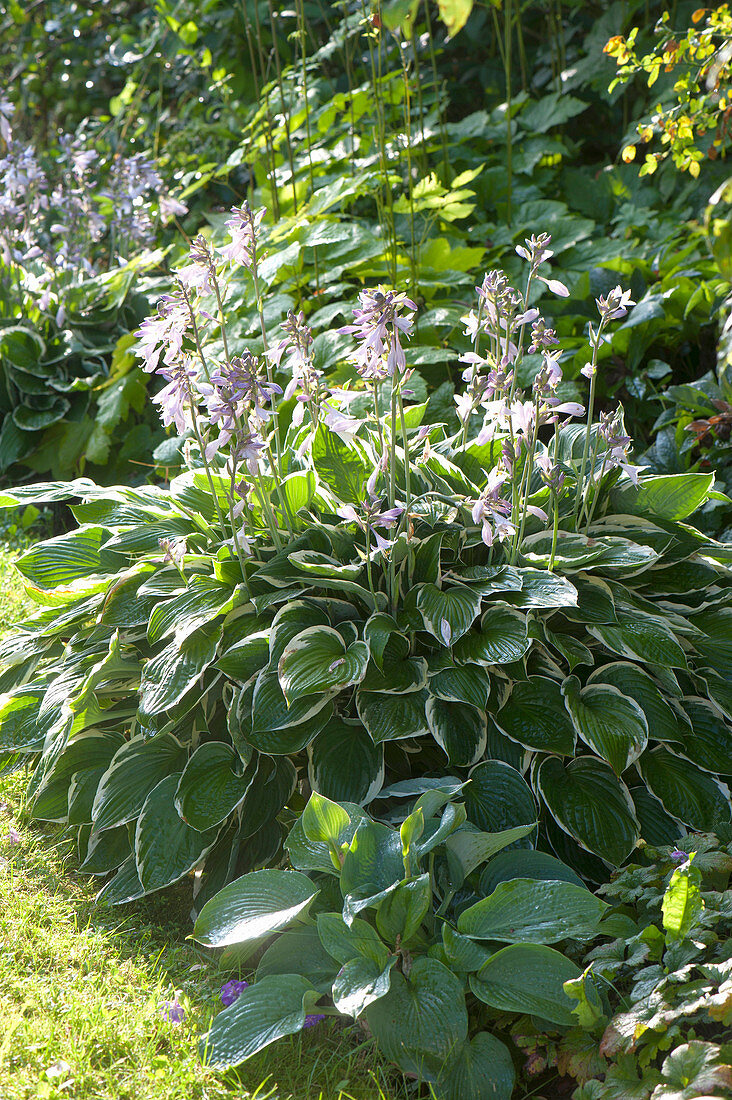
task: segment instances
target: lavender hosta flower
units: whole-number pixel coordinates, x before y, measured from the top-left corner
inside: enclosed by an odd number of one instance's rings
[[[173,1000],[164,1001],[160,1007],[159,1011],[164,1018],[173,1023],[182,1023],[186,1015],[185,1007],[179,1002],[180,991],[176,991]]]
[[[12,131],[11,120],[14,113],[14,107],[10,100],[4,97],[0,97],[0,136],[9,147],[12,139]]]
[[[8,843],[12,846],[18,846],[21,842],[21,837],[19,833],[13,826],[8,826],[7,839]]]
[[[225,1007],[229,1007],[237,1001],[244,990],[249,987],[249,983],[243,980],[232,979],[221,987],[220,994],[221,1000]]]
[[[530,238],[524,241],[524,246],[516,246],[515,250],[517,254],[531,264],[534,270],[543,262],[551,258],[555,254],[548,248],[551,241],[551,235],[547,233],[543,233],[538,236],[532,234]]]
[[[160,548],[163,552],[163,562],[173,564],[180,570],[182,568],[187,548],[186,538],[183,536],[170,539],[166,538],[159,538],[158,543]]]
[[[543,317],[538,317],[532,324],[532,332],[531,341],[528,348],[530,354],[545,350],[550,347],[558,344],[558,338],[555,330],[547,327]]]
[[[364,502],[360,514],[353,505],[347,505],[337,509],[337,514],[342,518],[355,523],[369,536],[369,532],[373,535],[378,549],[382,551],[388,550],[391,546],[391,542],[379,534],[375,529],[376,527],[391,528],[399,521],[404,510],[403,505],[398,505],[380,512],[378,502],[371,499],[368,503]]]
[[[600,413],[599,434],[606,444],[607,450],[603,457],[604,461],[603,466],[607,465],[611,468],[618,468],[629,477],[632,483],[637,486],[639,474],[644,467],[634,465],[629,462],[629,452],[632,446],[632,439],[623,432],[623,423],[622,408],[610,413]]]
[[[185,357],[181,362],[159,368],[158,373],[168,381],[168,385],[152,398],[152,401],[160,406],[160,413],[163,425],[167,427],[173,423],[179,435],[184,434],[191,425],[194,405],[195,405],[194,384],[197,378],[197,373],[189,357]]]
[[[373,291],[364,290],[359,293],[359,306],[353,309],[354,323],[338,329],[340,333],[356,335],[359,345],[353,357],[357,369],[362,377],[379,380],[385,376],[392,377],[402,375],[406,369],[406,361],[400,335],[409,336],[413,330],[416,304],[403,293],[385,290],[382,286]],[[399,312],[404,309],[411,311],[404,316]]]
[[[509,476],[507,471],[495,467],[489,474],[486,487],[472,507],[472,517],[475,524],[482,525],[481,538],[488,547],[492,546],[496,537],[501,542],[516,535],[516,527],[507,517],[511,514],[511,502],[501,496],[502,489]]]
[[[187,290],[194,291],[200,295],[205,295],[211,293],[213,289],[213,280],[216,274],[212,255],[208,244],[205,238],[200,234],[192,241],[188,259],[188,263],[177,271],[177,276],[179,280]]]
[[[247,201],[239,208],[233,207],[231,211],[232,216],[225,224],[229,230],[231,238],[231,242],[220,249],[220,253],[225,260],[233,264],[241,264],[250,270],[256,265],[258,244],[257,236],[260,225],[266,213],[266,207],[253,212]]]
[[[165,295],[158,301],[156,314],[145,319],[135,333],[140,342],[135,350],[138,357],[144,360],[142,369],[149,373],[157,370],[162,354],[164,363],[170,366],[182,352],[183,341],[190,327],[191,319],[188,304],[182,292],[178,291],[175,295]]]
[[[619,319],[626,315],[629,307],[636,304],[631,297],[631,290],[625,291],[618,284],[607,296],[597,298],[596,303],[600,316],[603,321]]]
[[[185,215],[189,212],[189,208],[183,202],[169,194],[164,193],[159,196],[159,211],[164,225],[171,221],[176,217],[181,217]]]
[[[565,476],[557,464],[556,466],[547,451],[535,457],[535,463],[545,484],[557,494],[562,490],[565,480]]]

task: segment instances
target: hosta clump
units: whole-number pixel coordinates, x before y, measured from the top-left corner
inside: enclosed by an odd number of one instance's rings
[[[281,862],[283,829],[310,789],[334,800],[370,806],[386,784],[449,772],[464,780],[467,821],[485,832],[539,823],[519,844],[553,852],[595,882],[628,857],[641,835],[651,842],[675,837],[681,822],[695,829],[727,828],[732,810],[724,777],[732,773],[732,594],[728,567],[731,551],[683,522],[714,493],[711,474],[639,478],[619,412],[593,420],[597,352],[630,302],[620,288],[598,301],[599,321],[591,325],[588,412],[563,391],[556,336],[532,303],[537,285],[563,294],[562,284],[538,274],[550,255],[546,236],[526,241],[529,270],[525,295],[512,290],[501,272],[489,272],[480,287],[477,310],[466,318],[474,349],[465,356],[466,392],[458,398],[459,432],[425,420],[429,405],[410,402],[408,358],[414,303],[387,287],[361,293],[350,332],[358,338],[353,363],[316,362],[305,317],[291,314],[274,340],[268,330],[258,275],[260,216],[245,206],[231,218],[232,241],[220,252],[198,238],[175,288],[140,332],[140,355],[167,382],[158,398],[165,422],[185,436],[182,452],[190,467],[167,487],[103,488],[85,480],[6,492],[2,503],[73,499],[78,529],[32,548],[18,563],[39,608],[2,647],[0,748],[8,765],[27,757],[35,765],[29,791],[37,816],[77,826],[85,870],[107,875],[104,898],[118,903],[164,887],[196,869],[197,906],[241,872]],[[226,328],[226,270],[235,263],[250,271],[262,322],[260,348],[242,348]],[[518,386],[533,362],[536,374],[528,394]]]
[[[221,1068],[242,1062],[276,1039],[302,1030],[309,1012],[364,1020],[382,1053],[407,1073],[432,1084],[434,1094],[444,1100],[509,1099],[515,1078],[512,1054],[493,1032],[506,1013],[532,1013],[560,1029],[575,1022],[564,983],[581,979],[581,969],[560,949],[569,940],[584,940],[604,932],[602,918],[608,909],[561,860],[539,852],[506,850],[532,832],[534,823],[497,831],[483,831],[468,823],[464,780],[447,778],[409,780],[381,790],[377,801],[389,825],[366,813],[358,803],[336,803],[314,793],[284,842],[293,870],[261,869],[237,879],[203,906],[192,934],[203,944],[227,949],[230,961],[241,963],[261,947],[255,978],[217,1018],[201,1045],[204,1058]],[[489,796],[493,774],[471,781]]]

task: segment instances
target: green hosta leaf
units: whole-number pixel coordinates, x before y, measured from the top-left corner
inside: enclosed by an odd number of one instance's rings
[[[458,642],[454,649],[455,661],[460,664],[471,663],[486,666],[497,664],[508,664],[520,659],[527,651],[531,643],[527,633],[527,621],[524,615],[502,603],[492,604],[482,617],[480,629],[471,631]]]
[[[376,745],[360,723],[351,723],[335,716],[308,747],[309,765],[308,773],[311,789],[338,802],[344,801],[365,804],[371,801],[379,792],[383,784],[384,774],[383,747]]]
[[[33,815],[42,820],[73,822],[68,818],[73,787],[75,788],[77,804],[76,811],[84,819],[80,823],[91,823],[91,808],[100,781],[115,754],[125,742],[121,734],[112,731],[84,730],[70,739],[50,769],[46,771],[34,794]]]
[[[13,751],[27,752],[41,748],[45,739],[45,733],[39,729],[38,712],[44,693],[43,689],[33,689],[27,686],[22,686],[0,697],[0,752]]]
[[[573,1003],[563,989],[563,982],[580,977],[581,972],[577,966],[557,951],[547,946],[535,944],[513,944],[495,953],[476,974],[469,975],[470,989],[478,999],[500,1011],[516,1012],[534,1015],[561,1026],[569,1027],[575,1022],[571,1011]]]
[[[222,823],[245,798],[257,772],[253,767],[242,772],[239,756],[229,745],[222,742],[212,741],[200,745],[190,758],[179,781],[175,797],[175,805],[183,821],[198,831],[202,832]]]
[[[477,595],[488,596],[500,592],[515,592],[520,591],[522,584],[522,578],[519,570],[510,566],[469,566],[456,570],[450,570],[445,574],[446,578],[459,581],[469,586]]]
[[[443,590],[432,584],[422,584],[417,591],[417,606],[422,616],[426,629],[445,646],[451,646],[470,629],[471,625],[480,613],[481,605],[480,597],[468,587],[458,586]]]
[[[288,560],[300,571],[310,575],[326,578],[335,578],[355,580],[361,573],[364,567],[361,563],[355,562],[344,564],[331,556],[311,550],[295,551],[288,555]]]
[[[80,869],[89,874],[106,874],[118,868],[132,855],[129,828],[124,824],[113,829],[98,832],[93,829],[90,835],[85,857]]]
[[[691,728],[678,739],[681,747],[679,751],[699,767],[714,774],[732,774],[732,731],[717,709],[703,698],[683,698],[682,704],[691,724]]]
[[[253,634],[239,641],[225,652],[214,665],[232,679],[243,684],[247,682],[267,665],[269,658],[269,631],[261,631]]]
[[[300,817],[298,818],[289,833],[284,845],[289,854],[290,862],[299,870],[318,871],[335,874],[330,847],[325,843],[309,841],[305,835]],[[338,839],[339,849],[343,850],[351,842],[358,827],[370,819],[360,806],[352,803],[344,802],[341,807],[347,811],[350,820],[349,824]]]
[[[714,481],[714,474],[686,473],[680,474],[644,477],[637,487],[630,485],[615,488],[611,495],[611,505],[616,513],[644,516],[649,515],[672,521],[684,520],[708,500]]]
[[[429,687],[430,695],[451,702],[460,702],[485,710],[490,691],[490,677],[484,667],[467,665],[447,667],[431,674],[429,678]]]
[[[664,620],[637,612],[632,615],[618,611],[618,625],[588,625],[589,632],[612,651],[625,658],[671,668],[686,668],[686,658],[683,650],[670,628]]]
[[[630,789],[637,818],[640,824],[641,837],[649,844],[655,847],[667,845],[674,845],[682,835],[682,828],[674,818],[667,814],[659,800],[653,796],[648,788],[644,785],[634,787]]]
[[[697,768],[686,760],[674,755],[661,745],[644,754],[638,765],[644,782],[670,815],[694,830],[702,832],[713,832],[730,821],[732,815],[728,787]]]
[[[701,872],[693,863],[694,852],[682,867],[676,868],[666,889],[662,903],[663,926],[666,933],[667,943],[674,943],[688,936],[692,928],[696,925],[704,907],[700,889],[702,879]]]
[[[322,626],[313,626],[301,632],[286,647],[278,665],[278,673],[281,687],[288,705],[303,697],[330,691],[339,691],[363,679],[369,659],[369,648],[364,642],[356,641],[346,647],[340,634],[333,628]]]
[[[511,1055],[507,1047],[498,1039],[484,1030],[474,1036],[472,1040],[467,1040],[456,1050],[439,1075],[436,1088],[440,1100],[511,1100],[515,1082],[515,1072]]]
[[[366,484],[373,470],[373,462],[368,458],[362,445],[357,441],[347,444],[325,426],[320,424],[313,437],[311,453],[314,466],[320,481],[328,487],[341,501],[358,507],[363,499]]]
[[[577,608],[569,608],[564,612],[567,618],[581,623],[610,624],[616,622],[616,610],[611,588],[606,582],[598,578],[591,577],[586,574],[575,575],[573,580],[578,596]]]
[[[418,931],[432,905],[432,888],[430,875],[426,873],[413,880],[400,883],[396,890],[381,902],[376,911],[376,920],[377,928],[382,938],[392,945],[398,943],[406,945]]]
[[[458,932],[471,938],[517,943],[523,942],[549,944],[568,938],[591,939],[597,932],[597,923],[609,907],[584,887],[567,882],[517,878],[497,884],[490,896],[462,911],[458,921]]]
[[[21,556],[16,562],[17,570],[35,586],[43,590],[51,590],[70,585],[81,579],[92,575],[116,572],[124,558],[103,548],[109,534],[103,527],[85,525],[71,532],[38,544]]]
[[[137,817],[148,795],[161,780],[173,773],[180,773],[186,762],[187,754],[180,742],[170,734],[161,734],[151,739],[135,738],[124,745],[117,751],[100,782],[92,810],[96,830],[105,830],[125,823]]]
[[[356,699],[358,714],[375,745],[386,741],[427,736],[429,732],[425,710],[427,699],[427,692],[423,690],[402,695],[373,693],[361,691],[357,692]]]
[[[580,757],[570,762],[566,769],[557,758],[544,759],[536,771],[536,785],[550,813],[559,826],[582,847],[615,866],[619,866],[634,848],[639,836],[639,827],[628,790],[606,762],[589,757]]]
[[[203,673],[215,658],[221,634],[221,625],[200,628],[183,640],[179,645],[174,641],[144,664],[139,695],[139,714],[144,724],[148,718],[170,709],[176,703],[197,683]]]
[[[299,872],[273,869],[265,869],[249,873],[231,883],[204,905],[195,923],[192,936],[203,944],[213,947],[250,942],[283,929],[305,914],[318,891],[309,878]]]
[[[555,681],[543,676],[533,676],[527,681],[518,681],[513,684],[510,696],[494,719],[499,728],[511,739],[528,748],[570,756],[574,754],[575,740],[575,731],[566,711],[560,687]]]
[[[568,882],[580,887],[584,886],[583,881],[576,872],[554,857],[546,853],[532,850],[502,851],[487,864],[481,875],[480,882],[480,893],[489,896],[499,883],[518,878],[524,879],[551,880]]]
[[[396,955],[389,958],[384,967],[380,968],[378,964],[369,958],[359,956],[346,961],[332,984],[332,994],[334,1005],[342,1015],[358,1018],[368,1006],[387,994],[390,988],[392,968],[397,960]]]
[[[401,837],[398,832],[380,823],[367,820],[359,825],[343,859],[341,874],[341,890],[344,896],[356,894],[362,897],[372,896],[402,880],[404,875]]]
[[[492,953],[492,949],[485,948],[477,942],[461,935],[448,924],[443,922],[442,929],[444,959],[447,965],[453,970],[464,972],[477,971],[483,966]]]
[[[266,739],[273,731],[285,730],[289,727],[300,726],[313,718],[329,704],[330,696],[324,693],[295,700],[288,706],[280,685],[278,675],[265,669],[257,675],[252,698],[252,734],[262,734]],[[260,751],[271,751],[263,747]]]
[[[477,762],[485,753],[487,730],[485,714],[474,707],[464,703],[449,702],[438,698],[429,697],[426,706],[426,717],[429,728],[436,741],[445,752],[451,767],[467,767]]]
[[[387,644],[393,634],[400,635],[399,628],[392,616],[379,612],[374,614],[366,621],[363,632],[364,640],[369,647],[371,656],[379,668],[383,668],[383,659]],[[408,639],[404,638],[407,644],[405,654],[408,653],[409,646]]]
[[[581,689],[576,677],[570,677],[563,686],[566,706],[577,734],[592,750],[609,763],[615,773],[619,776],[644,751],[648,742],[648,728],[644,713],[638,704],[614,687],[593,684]]]
[[[384,969],[389,953],[387,947],[380,939],[374,928],[364,920],[355,918],[349,927],[338,913],[322,913],[317,915],[317,929],[320,940],[325,950],[341,965],[345,965],[348,961],[358,958],[366,958],[378,965],[379,971]]]
[[[518,771],[502,761],[490,760],[477,765],[470,773],[470,781],[465,790],[465,804],[469,820],[480,829],[488,833],[498,833],[504,830],[535,823],[538,816],[538,809],[531,789]],[[531,847],[530,839],[517,841],[518,847]]]
[[[577,590],[569,580],[550,571],[523,567],[520,571],[523,586],[519,592],[508,594],[505,598],[510,605],[521,608],[547,608],[572,607],[577,605]]]
[[[160,889],[182,878],[199,863],[215,843],[219,831],[216,827],[203,832],[193,829],[180,819],[174,801],[180,775],[174,774],[166,777],[148,795],[140,813],[135,834],[135,856],[140,881],[146,893]]]
[[[503,849],[520,841],[534,832],[537,823],[533,822],[527,825],[522,825],[492,833],[464,830],[454,833],[447,837],[445,844],[452,884],[464,881],[478,866]],[[511,856],[525,854],[519,850],[513,850]]]
[[[338,966],[322,946],[315,926],[306,926],[296,929],[290,928],[283,934],[276,937],[274,941],[263,954],[257,966],[256,975],[258,982],[271,975],[286,975],[297,974],[303,977],[321,994],[330,994],[333,981],[337,974]]]
[[[313,843],[321,843],[329,845],[333,845],[337,843],[341,835],[350,823],[350,818],[345,809],[319,794],[313,793],[303,811],[301,819],[303,831],[307,840]]]
[[[588,679],[588,685],[599,684],[608,684],[619,690],[623,695],[632,700],[640,707],[646,718],[649,734],[654,740],[667,741],[678,741],[680,737],[679,721],[674,711],[666,701],[652,678],[637,666],[624,662],[613,662],[594,671]]]
[[[385,656],[383,671],[371,662],[360,685],[362,692],[369,692],[401,694],[420,690],[427,685],[427,661],[421,657],[394,658],[389,652],[390,645]]]
[[[298,974],[268,976],[243,990],[237,1001],[217,1016],[206,1036],[201,1040],[200,1049],[202,1060],[207,1064],[220,1069],[238,1065],[281,1037],[299,1032],[304,1025],[307,1014],[319,996],[307,980]]]
[[[552,552],[556,568],[563,572],[575,572],[582,569],[588,564],[602,557],[608,546],[604,541],[590,538],[580,534],[557,531],[556,547],[551,533],[542,531],[525,539],[521,547],[521,558],[533,565],[547,567],[552,559]]]
[[[187,588],[178,595],[156,606],[151,613],[147,632],[149,642],[154,643],[174,632],[177,642],[231,609],[234,596],[232,587],[223,585],[213,577],[197,576],[192,578]]]
[[[138,899],[144,896],[145,890],[140,881],[134,855],[130,855],[119,867],[115,875],[100,891],[96,896],[95,902],[100,905],[113,905],[124,904]]]
[[[270,666],[275,669],[288,643],[308,627],[319,625],[328,625],[328,617],[324,610],[301,600],[290,600],[285,606],[278,611],[273,620],[270,630]]]
[[[446,1064],[458,1046],[466,1039],[468,1023],[464,994],[460,981],[442,964],[435,959],[420,957],[414,962],[408,979],[398,972],[392,973],[391,988],[388,994],[368,1007],[366,1015],[369,1026],[383,1055],[393,1061],[405,1072],[430,1079]]]

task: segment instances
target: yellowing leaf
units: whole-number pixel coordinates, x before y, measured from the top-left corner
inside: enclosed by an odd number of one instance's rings
[[[438,5],[440,17],[447,28],[450,37],[454,37],[464,26],[471,13],[473,6],[473,0],[438,0]]]
[[[636,145],[629,145],[624,148],[621,155],[622,159],[625,163],[630,163],[635,159],[636,153]]]
[[[707,9],[705,8],[701,8],[695,10],[692,14],[691,18],[693,23],[699,23],[706,13]]]

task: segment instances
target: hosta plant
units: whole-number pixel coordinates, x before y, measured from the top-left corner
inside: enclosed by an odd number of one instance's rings
[[[563,396],[557,339],[534,304],[538,292],[565,293],[547,273],[548,237],[531,237],[520,251],[529,264],[525,293],[513,291],[500,271],[487,274],[466,323],[474,348],[464,358],[466,388],[458,398],[459,429],[453,433],[410,397],[409,347],[415,306],[393,290],[362,291],[349,333],[358,339],[351,363],[317,361],[304,319],[291,314],[273,339],[259,279],[259,215],[245,206],[230,219],[231,241],[220,251],[198,238],[175,288],[140,331],[139,355],[167,382],[157,397],[165,422],[182,435],[187,470],[166,486],[100,487],[85,479],[6,492],[2,504],[74,499],[75,530],[31,548],[17,563],[38,608],[2,646],[0,749],[7,767],[27,758],[34,769],[28,790],[37,817],[77,827],[84,869],[110,878],[102,889],[108,902],[123,902],[174,883],[196,868],[197,907],[240,873],[282,861],[283,827],[311,789],[332,800],[369,806],[387,784],[449,772],[463,780],[487,767],[492,782],[465,788],[467,821],[488,832],[538,823],[518,844],[553,852],[590,881],[601,881],[644,839],[673,839],[682,823],[696,829],[725,828],[732,817],[725,775],[732,774],[732,595],[728,566],[732,551],[683,522],[714,493],[712,474],[639,477],[619,411],[593,419],[598,351],[631,301],[620,287],[598,300],[599,319],[590,326],[587,409]],[[242,264],[251,275],[261,320],[262,357],[236,345],[227,327],[227,270]]]
[[[510,1100],[515,1071],[509,1048],[490,1030],[505,1013],[534,1013],[552,1025],[566,1028],[574,1022],[571,999],[563,983],[581,980],[581,970],[557,946],[603,933],[602,919],[609,906],[590,892],[567,866],[543,852],[505,850],[534,831],[534,823],[498,831],[483,831],[468,823],[465,796],[469,788],[488,797],[497,775],[494,764],[480,764],[468,784],[456,778],[406,780],[379,792],[378,804],[393,823],[387,825],[366,813],[358,803],[335,803],[314,792],[284,841],[293,870],[271,868],[254,871],[231,883],[202,908],[193,935],[204,944],[225,949],[239,964],[262,945],[254,979],[216,1019],[202,1042],[203,1058],[221,1067],[238,1064],[278,1038],[304,1028],[308,1015],[340,1015],[365,1021],[381,1052],[407,1073],[432,1084],[433,1094],[445,1100]]]

